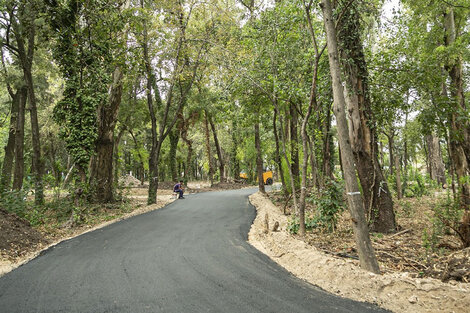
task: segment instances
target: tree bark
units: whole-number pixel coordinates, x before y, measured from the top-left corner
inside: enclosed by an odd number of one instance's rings
[[[445,170],[440,146],[439,139],[434,133],[425,136],[427,151],[427,155],[429,166],[428,164],[429,170],[430,178],[438,183],[442,186],[446,183]]]
[[[16,135],[18,124],[18,113],[20,102],[20,90],[18,89],[15,93],[11,92],[12,101],[11,103],[10,118],[9,131],[7,143],[4,149],[5,152],[0,180],[0,192],[10,190],[11,185],[12,171],[15,154],[15,143]]]
[[[98,111],[98,137],[96,143],[96,155],[93,159],[91,168],[90,183],[93,187],[93,201],[101,203],[108,203],[114,201],[113,168],[114,132],[122,96],[122,80],[123,74],[117,66],[113,73],[113,81],[110,89],[109,102],[100,104]]]
[[[398,153],[393,157],[396,159],[394,159],[396,171],[396,175],[395,180],[396,178],[397,197],[398,200],[402,199],[402,189],[401,176],[401,172],[399,158]]]
[[[362,198],[360,194],[354,167],[354,158],[352,149],[349,140],[349,131],[345,113],[346,105],[342,86],[340,78],[340,67],[338,57],[338,52],[336,38],[336,31],[332,14],[332,9],[330,0],[322,0],[320,5],[322,9],[327,39],[330,71],[333,83],[334,111],[337,121],[339,143],[341,148],[341,156],[344,172],[348,202],[357,247],[361,266],[367,270],[376,273],[380,272],[378,263],[371,243],[365,218],[364,205]]]
[[[346,83],[344,92],[349,114],[349,136],[355,159],[359,178],[362,187],[367,214],[373,231],[385,233],[396,231],[396,225],[392,199],[378,159],[378,151],[377,138],[374,128],[375,122],[371,109],[368,86],[368,75],[359,32],[359,17],[357,8],[352,6],[344,10],[341,22],[341,31],[338,39],[341,43],[341,52]]]
[[[210,115],[209,116],[209,122],[211,126],[212,132],[217,154],[218,156],[219,162],[220,182],[225,182],[225,178],[224,174],[225,170],[225,163],[223,157],[222,151],[220,146],[219,143],[215,126]]]
[[[26,87],[21,87],[19,94],[19,101],[17,122],[15,138],[15,163],[13,183],[13,190],[21,190],[22,188],[24,176],[24,137],[25,115],[25,110],[27,99],[28,93]]]
[[[205,137],[206,151],[208,159],[208,165],[209,167],[208,172],[208,176],[210,183],[211,187],[213,184],[213,174],[214,174],[212,158],[211,148],[210,141],[210,132],[208,124],[208,119],[207,112],[205,112],[204,125]]]

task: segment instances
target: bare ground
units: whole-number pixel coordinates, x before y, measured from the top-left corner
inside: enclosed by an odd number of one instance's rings
[[[249,234],[249,242],[255,247],[272,258],[276,262],[295,275],[330,292],[355,300],[375,303],[384,308],[397,312],[467,312],[470,305],[470,289],[468,284],[451,280],[448,284],[434,278],[420,278],[414,273],[399,270],[390,265],[385,267],[381,261],[383,275],[376,275],[360,269],[357,259],[341,257],[342,253],[334,254],[338,247],[338,242],[342,242],[341,251],[354,255],[351,231],[345,231],[350,234],[337,238],[330,238],[330,243],[335,242],[334,246],[328,245],[328,238],[319,234],[310,234],[305,241],[295,237],[286,231],[288,220],[279,207],[275,206],[267,196],[256,193],[250,197],[250,201],[257,209],[257,215]],[[396,238],[379,238],[385,247],[387,241],[396,241],[397,247],[406,241],[397,234]],[[271,231],[276,221],[280,224],[280,231]],[[268,217],[269,231],[266,232],[266,213]],[[464,256],[468,261],[468,251],[463,251]],[[396,263],[406,263],[396,259]]]

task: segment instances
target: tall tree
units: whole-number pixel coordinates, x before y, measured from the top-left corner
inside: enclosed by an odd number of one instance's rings
[[[379,232],[392,232],[396,230],[395,214],[393,208],[393,203],[389,189],[378,160],[378,152],[377,135],[375,131],[375,121],[371,107],[368,80],[368,73],[360,33],[361,29],[359,11],[359,4],[348,5],[351,2],[344,2],[340,7],[340,15],[338,35],[343,70],[346,81],[345,96],[349,114],[349,135],[362,188],[366,208],[366,212],[373,230]]]
[[[16,48],[7,42],[7,46],[13,54],[17,57],[22,69],[24,79],[28,92],[28,109],[30,113],[33,152],[32,157],[32,169],[34,174],[35,194],[35,204],[41,204],[44,202],[43,181],[43,164],[41,158],[41,148],[36,95],[35,90],[35,86],[32,72],[33,66],[34,55],[36,47],[36,32],[39,2],[35,1],[20,1],[18,4],[14,2],[8,2],[6,5],[10,19],[10,24],[16,43]]]
[[[346,186],[346,191],[356,243],[360,260],[361,267],[369,271],[376,273],[380,273],[379,266],[370,239],[367,224],[365,220],[364,204],[359,189],[356,177],[356,172],[354,166],[354,160],[353,151],[349,139],[349,131],[345,113],[346,105],[343,88],[340,77],[341,77],[335,23],[333,17],[331,0],[322,0],[320,5],[323,12],[323,16],[327,38],[328,52],[330,67],[330,71],[333,83],[334,107],[334,111],[337,121],[338,133],[338,137],[341,150],[341,156]]]

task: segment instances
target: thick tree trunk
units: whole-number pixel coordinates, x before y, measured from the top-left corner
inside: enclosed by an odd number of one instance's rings
[[[12,98],[10,114],[10,121],[8,138],[7,143],[4,149],[5,151],[0,180],[0,192],[10,190],[11,184],[12,172],[13,164],[15,153],[15,143],[16,135],[18,124],[18,113],[20,102],[20,90],[17,90],[16,93],[11,94]]]
[[[380,272],[378,263],[371,243],[365,218],[364,205],[359,189],[354,168],[354,158],[349,139],[349,134],[345,111],[346,107],[340,76],[340,67],[338,57],[338,52],[336,38],[336,31],[332,14],[332,9],[330,0],[322,0],[321,5],[326,32],[328,47],[329,65],[333,83],[334,107],[337,122],[339,143],[341,148],[341,156],[344,172],[348,202],[357,247],[361,266],[367,270],[376,273]]]
[[[346,9],[341,22],[342,27],[339,37],[342,47],[343,70],[345,74],[347,87],[344,92],[349,114],[349,136],[356,162],[359,177],[363,192],[366,209],[372,230],[384,233],[392,232],[396,230],[395,216],[393,208],[393,202],[378,159],[378,146],[374,126],[375,122],[371,109],[368,86],[368,75],[359,32],[359,16],[356,8],[352,6]]]
[[[16,131],[15,138],[15,162],[13,182],[13,190],[20,190],[22,189],[24,174],[24,137],[25,115],[25,110],[27,99],[27,87],[22,87],[19,92],[19,103],[18,110]]]
[[[255,147],[257,156],[256,159],[256,163],[257,173],[259,192],[264,193],[266,193],[264,185],[263,174],[263,164],[261,147],[260,138],[259,117],[259,112],[257,112],[255,124],[254,122],[254,131]]]
[[[93,187],[93,201],[101,203],[114,202],[113,167],[114,132],[122,96],[122,79],[123,75],[120,69],[116,68],[113,74],[113,82],[110,90],[110,94],[108,103],[103,103],[99,105],[97,118],[98,124],[98,137],[96,143],[96,155],[93,159],[91,168],[90,183]]]
[[[215,126],[212,120],[211,116],[209,116],[209,122],[212,130],[213,136],[214,141],[219,162],[220,182],[225,182],[225,174],[224,176],[225,170],[225,163],[223,157],[222,151],[220,146],[219,143]]]

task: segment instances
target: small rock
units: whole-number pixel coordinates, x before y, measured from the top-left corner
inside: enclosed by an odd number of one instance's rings
[[[408,300],[410,303],[414,304],[418,302],[418,297],[416,295],[412,295]]]

